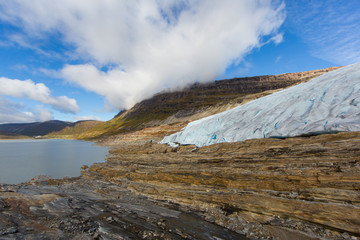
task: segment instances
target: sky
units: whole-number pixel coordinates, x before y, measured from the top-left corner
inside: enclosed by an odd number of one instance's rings
[[[136,103],[164,90],[180,89],[194,82],[206,82],[237,77],[277,74],[312,70],[335,66],[347,65],[360,61],[360,0],[222,0],[75,0],[50,1],[46,0],[0,0],[0,124],[54,120],[72,121],[87,120],[109,120],[121,110],[130,108]]]

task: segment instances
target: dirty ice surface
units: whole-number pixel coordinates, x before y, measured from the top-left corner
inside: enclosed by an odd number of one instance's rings
[[[248,139],[274,137],[288,137],[301,135],[343,131],[360,131],[360,62],[359,62],[322,75],[309,81],[258,99],[224,112],[214,115],[189,123],[182,131],[166,137],[160,143],[167,143],[171,145],[182,144],[194,144],[200,147],[217,143],[242,141]]]

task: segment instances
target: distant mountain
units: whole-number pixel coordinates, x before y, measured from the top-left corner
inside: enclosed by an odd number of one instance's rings
[[[70,124],[72,125],[67,126],[59,131],[53,131],[50,133],[46,135],[46,137],[53,138],[80,139],[84,138],[83,135],[90,136],[86,133],[91,129],[93,129],[98,125],[100,125],[104,122],[92,120],[86,120],[84,121],[80,121]]]
[[[346,131],[360,131],[360,62],[322,75],[309,81],[261,98],[227,111],[192,122],[185,127],[183,131],[174,134],[163,139],[162,143],[194,144],[198,146],[204,146],[216,143],[241,141],[246,139],[272,137],[286,137],[297,136],[307,134],[316,134]]]
[[[0,132],[0,139],[20,139],[29,138],[28,136],[20,135],[12,133],[1,131]]]
[[[55,131],[59,131],[63,129],[68,126],[72,126],[74,123],[70,122],[66,122],[57,120],[53,120],[51,121],[41,122],[25,123],[21,123],[1,124],[0,126],[0,130],[3,136],[4,135],[22,135],[32,137],[41,135],[42,136],[50,133]]]

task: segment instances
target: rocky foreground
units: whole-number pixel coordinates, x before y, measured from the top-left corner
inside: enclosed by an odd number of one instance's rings
[[[45,239],[235,239],[247,239],[243,235],[229,230],[207,221],[199,214],[192,213],[188,208],[164,201],[154,201],[134,193],[118,185],[98,180],[88,180],[80,178],[78,179],[66,179],[62,181],[51,180],[43,181],[33,181],[31,185],[3,185],[0,189],[0,239],[32,239],[36,240]]]
[[[259,139],[236,143],[217,144],[201,148],[193,146],[181,146],[177,148],[156,144],[164,133],[174,131],[182,127],[174,125],[163,128],[148,129],[111,140],[118,147],[110,152],[106,162],[83,168],[81,177],[77,179],[51,180],[39,180],[19,185],[1,185],[0,190],[0,239],[248,239],[360,239],[360,133],[342,133],[308,137],[281,139]]]

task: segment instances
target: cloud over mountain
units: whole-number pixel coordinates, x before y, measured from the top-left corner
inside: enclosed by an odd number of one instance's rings
[[[138,101],[166,88],[181,87],[195,81],[202,82],[212,80],[223,73],[229,65],[239,63],[246,54],[268,41],[262,38],[266,36],[278,44],[281,40],[278,30],[285,18],[283,3],[279,1],[263,0],[213,0],[199,1],[176,0],[158,1],[153,0],[131,1],[120,1],[74,0],[52,1],[41,0],[27,1],[15,0],[1,2],[2,20],[24,28],[22,35],[17,37],[23,44],[45,40],[50,35],[60,36],[61,40],[71,46],[69,54],[79,60],[77,65],[67,65],[59,72],[62,78],[85,89],[104,96],[109,104],[117,108],[128,108]]]

